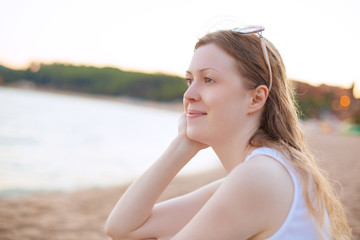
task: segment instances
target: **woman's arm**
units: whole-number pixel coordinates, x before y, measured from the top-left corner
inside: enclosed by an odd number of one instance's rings
[[[211,197],[221,184],[224,179],[220,179],[190,193],[156,204],[153,209],[150,218],[139,228],[130,235],[135,239],[143,239],[149,236],[158,238],[167,237],[171,237],[178,233],[199,211]]]
[[[156,217],[163,220],[157,222],[153,220],[153,208],[157,200],[161,194],[180,170],[194,157],[199,150],[205,147],[203,144],[192,141],[186,137],[186,121],[184,116],[180,119],[179,126],[179,133],[166,150],[154,164],[138,179],[131,185],[118,202],[110,215],[106,224],[106,231],[109,236],[114,239],[134,239],[134,234],[140,239],[153,238],[157,238],[158,234],[142,231],[142,226],[148,226],[147,222],[152,222],[154,226],[160,224],[164,228],[174,220],[176,225],[176,219]],[[166,223],[161,221],[167,220]]]

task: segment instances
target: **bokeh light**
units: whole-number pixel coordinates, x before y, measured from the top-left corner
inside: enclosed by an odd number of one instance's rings
[[[345,108],[349,107],[350,103],[351,103],[351,99],[348,97],[350,96],[344,95],[342,97],[341,95],[340,102],[341,106]]]

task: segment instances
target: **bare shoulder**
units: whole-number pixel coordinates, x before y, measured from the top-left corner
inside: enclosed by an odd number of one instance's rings
[[[258,200],[261,201],[265,204],[272,200],[278,201],[282,198],[288,195],[292,198],[293,188],[293,183],[290,175],[286,168],[278,161],[270,157],[263,155],[258,155],[245,162],[236,166],[227,176],[223,183],[224,187],[227,185],[231,188],[233,194],[241,194],[242,198],[247,197],[242,194],[247,194],[247,196],[260,196],[265,197]]]
[[[278,161],[268,156],[264,155],[257,155],[245,162],[236,166],[228,175],[229,181],[234,184],[240,183],[244,184],[245,183],[251,185],[255,184],[256,186],[260,187],[264,190],[276,191],[282,187],[283,183],[292,182],[290,175],[287,169]]]
[[[264,237],[268,237],[275,233],[285,220],[291,207],[294,191],[293,183],[290,175],[286,168],[278,161],[270,157],[263,155],[258,155],[235,167],[229,174],[224,181],[222,185],[224,192],[231,192],[232,197],[236,200],[238,204],[234,205],[241,212],[242,216],[248,219],[253,219],[255,226],[257,222],[259,227],[258,232],[260,238]],[[257,239],[255,236],[253,239]]]

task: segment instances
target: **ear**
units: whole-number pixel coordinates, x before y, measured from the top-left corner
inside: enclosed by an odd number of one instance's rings
[[[269,92],[268,88],[264,85],[260,85],[255,89],[251,91],[251,98],[249,102],[248,114],[249,113],[254,113],[260,110],[264,105],[267,99]]]

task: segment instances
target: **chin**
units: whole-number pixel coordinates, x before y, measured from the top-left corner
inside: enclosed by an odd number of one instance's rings
[[[199,131],[199,129],[195,129],[189,128],[187,130],[187,136],[192,140],[203,143],[209,145],[207,140],[208,138],[208,133],[203,131]]]

